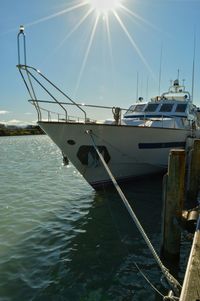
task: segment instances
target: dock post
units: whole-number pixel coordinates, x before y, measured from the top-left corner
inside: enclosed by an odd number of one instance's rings
[[[196,229],[190,254],[184,279],[183,286],[180,298],[180,301],[192,301],[190,300],[199,301],[200,299],[200,215],[199,217]]]
[[[188,186],[187,199],[189,204],[187,204],[190,208],[194,207],[196,204],[197,196],[200,184],[200,139],[195,139],[194,142],[192,150],[190,152],[190,166],[189,173]]]
[[[163,210],[162,233],[161,252],[161,256],[164,260],[169,261],[169,260],[179,262],[180,252],[181,230],[177,220],[182,217],[182,212],[184,200],[184,191],[185,175],[185,171],[186,157],[185,150],[174,149],[170,151],[168,167],[168,171],[164,178],[163,185]]]

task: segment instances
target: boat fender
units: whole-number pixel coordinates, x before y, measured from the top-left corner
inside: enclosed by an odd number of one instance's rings
[[[67,157],[64,153],[62,153],[63,159],[63,164],[62,162],[63,166],[65,166],[69,165],[69,161]]]
[[[182,227],[190,233],[194,233],[196,228],[197,222],[199,215],[199,210],[196,208],[189,210],[184,210],[182,213]]]
[[[197,210],[192,210],[188,212],[187,220],[186,225],[186,229],[187,227],[188,232],[193,233],[194,233],[196,228],[198,217],[199,219],[199,211]]]

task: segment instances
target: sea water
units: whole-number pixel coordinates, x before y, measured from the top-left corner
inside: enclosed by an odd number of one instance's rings
[[[147,276],[149,280],[162,294],[166,293],[161,284],[160,280],[162,275],[154,260],[116,192],[112,189],[107,189],[101,192],[95,192],[70,163],[67,167],[62,165],[62,157],[60,151],[47,136],[20,136],[16,137],[0,137],[0,301],[97,301],[162,300],[145,279],[137,267]],[[161,235],[162,177],[149,177],[148,179],[134,181],[129,185],[123,186],[123,190],[158,253],[159,253]],[[183,263],[188,254],[184,254],[182,259]]]

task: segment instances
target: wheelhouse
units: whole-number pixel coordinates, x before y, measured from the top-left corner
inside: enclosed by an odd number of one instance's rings
[[[132,105],[124,115],[124,118],[151,118],[156,117],[154,118],[163,117],[184,117],[186,118],[189,112],[189,104],[188,102],[176,101],[177,102],[171,101],[162,101],[160,102],[151,102],[144,104],[140,104]]]

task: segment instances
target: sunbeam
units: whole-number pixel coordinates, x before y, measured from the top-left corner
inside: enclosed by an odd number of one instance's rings
[[[72,29],[65,37],[61,43],[61,47],[63,43],[69,38],[70,38],[70,37],[83,23],[88,17],[92,12],[92,9],[88,10],[87,12],[80,20]]]
[[[77,9],[81,7],[86,6],[88,3],[88,1],[85,1],[80,3],[76,5],[75,5],[63,10],[56,13],[42,18],[26,24],[26,28],[27,27],[39,24],[39,23],[44,22],[51,19],[55,18],[59,16],[67,13]]]
[[[153,24],[149,22],[145,19],[140,16],[129,9],[125,6],[120,3],[119,6],[122,9],[129,14],[129,15],[138,20],[141,21],[152,28],[157,31],[160,31],[158,27],[154,26]]]
[[[80,20],[72,29],[64,38],[54,50],[51,54],[51,56],[57,52],[63,45],[67,40],[68,39],[72,36],[73,33],[79,29],[79,28],[89,16],[92,12],[93,10],[91,9],[87,11],[87,12]]]
[[[141,51],[134,40],[133,39],[127,29],[122,21],[116,11],[113,11],[113,13],[115,17],[120,25],[124,32],[134,49],[135,50],[142,61],[152,76],[154,79],[155,77],[155,76],[149,65],[143,55]]]
[[[78,78],[74,94],[76,95],[77,91],[79,87],[83,72],[85,68],[88,58],[90,52],[94,37],[98,23],[99,19],[99,15],[97,15],[93,28],[91,34],[89,41],[88,47],[87,47],[83,62],[81,66],[81,67]]]
[[[111,59],[111,62],[113,66],[113,52],[111,40],[110,27],[109,20],[108,16],[105,17],[106,27],[108,41],[109,51]]]

